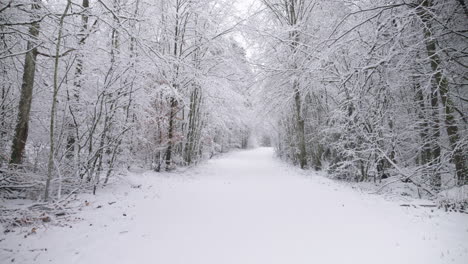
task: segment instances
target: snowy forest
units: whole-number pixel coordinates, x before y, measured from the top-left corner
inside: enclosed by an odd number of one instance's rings
[[[467,185],[468,126],[467,51],[468,9],[464,1],[283,1],[263,0],[248,18],[232,16],[236,7],[233,2],[220,0],[205,1],[183,0],[166,1],[122,0],[45,1],[9,0],[1,3],[1,67],[0,146],[1,190],[3,195],[27,194],[45,200],[82,189],[105,185],[113,174],[126,167],[137,165],[158,171],[189,165],[234,148],[246,148],[254,136],[261,144],[274,144],[278,156],[305,169],[326,170],[331,177],[351,181],[376,181],[396,175],[433,195],[443,188]]]
[[[271,126],[276,130],[275,139],[278,156],[303,168],[326,169],[332,177],[352,181],[376,181],[396,175],[433,195],[444,188],[468,184],[467,160],[468,155],[467,52],[468,9],[464,1],[263,1],[268,11],[256,30],[262,42],[259,60],[264,76],[261,87],[264,108],[274,115]]]
[[[229,154],[259,149],[273,148],[274,156],[296,173],[317,173],[336,182],[369,188],[380,194],[395,186],[406,190],[401,195],[431,201],[435,207],[443,206],[465,213],[468,205],[468,49],[468,2],[463,0],[190,0],[0,0],[0,187],[0,221],[9,226],[54,221],[67,213],[65,204],[81,195],[98,198],[108,188],[126,184],[127,174],[143,171],[169,178],[177,174],[197,171],[197,167]],[[5,205],[15,200],[33,201],[25,211]],[[246,166],[264,163],[253,154]],[[44,211],[54,211],[54,218],[44,218]],[[138,184],[132,184],[133,189],[145,188]],[[468,259],[467,252],[458,260]],[[233,171],[239,165],[228,165]]]
[[[228,1],[136,1],[11,1],[2,5],[2,66],[1,144],[2,191],[15,191],[24,189],[45,200],[69,193],[76,188],[95,188],[106,183],[116,170],[136,164],[159,171],[172,169],[177,166],[186,166],[232,148],[245,147],[250,125],[247,118],[251,110],[248,87],[254,74],[246,61],[244,49],[228,35],[235,29],[236,22],[226,18],[233,7]]]

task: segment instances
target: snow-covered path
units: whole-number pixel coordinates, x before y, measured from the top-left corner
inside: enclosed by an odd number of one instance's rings
[[[15,257],[15,263],[28,263],[35,258],[37,263],[106,263],[212,264],[247,264],[352,263],[468,263],[468,215],[402,207],[379,196],[363,194],[351,188],[318,176],[309,176],[276,160],[271,149],[260,148],[232,153],[180,174],[145,174],[131,177],[132,181],[143,184],[140,189],[116,188],[89,199],[95,199],[80,215],[84,220],[70,223],[71,227],[58,227],[40,228],[36,234],[23,238],[21,234],[10,234],[0,244],[0,248],[14,249],[14,254],[0,255],[0,262]]]

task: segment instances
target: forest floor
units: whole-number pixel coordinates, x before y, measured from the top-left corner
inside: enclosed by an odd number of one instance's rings
[[[31,227],[24,227],[0,236],[0,263],[82,263],[117,264],[121,263],[202,264],[267,264],[282,263],[286,264],[315,263],[468,263],[468,215],[427,208],[401,206],[401,201],[395,200],[390,201],[381,196],[368,194],[320,176],[312,172],[304,172],[289,166],[276,159],[271,148],[259,148],[253,150],[233,152],[185,170],[171,173],[136,172],[103,190],[95,196],[83,194],[80,199],[86,200],[73,217],[58,219],[35,228],[32,233]]]

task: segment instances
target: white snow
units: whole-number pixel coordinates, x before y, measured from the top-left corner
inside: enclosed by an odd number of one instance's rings
[[[141,188],[132,188],[128,185],[119,184],[102,191],[96,196],[85,197],[91,203],[77,214],[78,219],[62,227],[52,225],[38,226],[37,232],[24,238],[30,227],[5,235],[0,244],[0,263],[9,263],[14,257],[14,263],[60,263],[113,264],[117,263],[204,264],[247,264],[354,263],[464,263],[468,263],[468,215],[421,208],[402,207],[397,201],[388,201],[377,195],[365,194],[310,172],[304,172],[286,165],[274,158],[273,149],[259,148],[252,150],[230,153],[184,172],[155,174],[151,172],[129,175],[128,179],[135,185],[141,184]]]

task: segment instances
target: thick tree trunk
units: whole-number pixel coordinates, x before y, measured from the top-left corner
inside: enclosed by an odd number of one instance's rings
[[[441,158],[441,150],[439,142],[440,135],[439,112],[439,108],[437,91],[434,88],[431,92],[431,99],[432,121],[432,131],[431,135],[432,155],[432,163],[433,171],[431,179],[431,185],[437,190],[439,190],[441,186],[441,176],[439,170]]]
[[[4,81],[2,81],[1,85],[0,98],[0,154],[0,168],[6,161],[6,163],[10,160],[6,155],[8,147],[7,146],[9,143],[8,136],[10,128],[11,123],[10,112],[8,108],[8,103],[11,93],[13,85]],[[8,71],[10,67],[5,63],[0,64],[1,72],[1,80],[5,80],[8,75]],[[0,34],[0,49],[5,51],[8,47],[8,45],[5,34]],[[4,32],[4,27],[0,25],[0,32]]]
[[[29,30],[30,39],[27,44],[27,48],[28,52],[26,53],[24,67],[18,113],[14,137],[13,138],[12,151],[10,159],[10,164],[21,164],[28,136],[29,127],[28,126],[32,101],[34,83],[36,66],[36,59],[38,54],[36,41],[39,34],[40,26],[38,21],[30,25]],[[36,1],[32,6],[33,11],[40,9],[39,1]]]
[[[298,141],[298,158],[301,169],[305,169],[307,166],[307,157],[305,137],[305,126],[303,117],[301,109],[302,105],[302,101],[301,94],[299,90],[299,82],[296,78],[293,83],[293,87],[294,99],[296,115],[296,133]],[[288,16],[288,23],[292,26],[297,26],[299,18],[296,9],[304,2],[293,1],[295,0],[290,0],[285,3],[286,12]],[[298,49],[300,38],[299,33],[296,29],[290,33],[291,47],[294,58],[297,56]],[[296,60],[293,63],[293,68],[297,70]]]
[[[425,104],[423,92],[419,84],[420,83],[415,83],[415,99],[419,106],[419,112],[418,116],[420,121],[419,122],[420,135],[423,145],[420,154],[420,165],[426,165],[430,163],[431,157],[431,146],[429,140],[429,133],[430,135],[428,121],[424,114],[426,110],[426,106]]]
[[[199,115],[199,111],[198,111],[200,103],[201,97],[199,94],[199,88],[195,87],[191,93],[191,97],[189,113],[189,120],[187,131],[188,129],[187,135],[187,139],[185,145],[184,155],[184,159],[187,164],[191,164],[193,161],[193,156],[196,155],[195,145],[197,145],[196,138],[198,126]]]
[[[441,178],[439,170],[441,149],[439,144],[440,132],[439,109],[438,95],[437,88],[437,84],[431,86],[430,102],[431,108],[432,117],[431,124],[431,132],[429,136],[432,147],[431,150],[431,158],[432,174],[430,180],[431,186],[437,190],[439,190],[441,186]],[[431,26],[430,21],[430,17],[427,13],[427,9],[432,5],[429,0],[422,0],[418,8],[417,12],[422,21],[424,24],[423,34],[424,32],[426,50],[431,61],[431,67],[433,67],[434,61],[434,55],[436,51],[435,41],[432,36]]]
[[[176,98],[172,97],[170,101],[170,114],[169,118],[168,139],[168,145],[165,156],[166,167],[166,171],[170,170],[172,161],[173,144],[174,130],[174,122],[177,104]]]
[[[299,150],[298,158],[301,169],[303,169],[307,167],[307,155],[306,151],[305,132],[305,128],[304,121],[302,117],[301,108],[301,97],[297,81],[294,81],[294,87],[295,95],[294,97],[295,101],[296,115],[297,129],[296,133],[298,138],[298,142],[297,142]]]
[[[76,62],[75,75],[74,86],[72,91],[72,95],[68,97],[69,103],[69,110],[72,116],[78,111],[78,106],[80,102],[80,91],[82,88],[83,60],[83,55],[80,51],[77,55]],[[76,137],[78,136],[78,125],[77,120],[69,120],[68,123],[67,148],[66,158],[73,159],[73,157],[78,155],[77,150],[78,150],[76,144],[78,144]],[[84,10],[81,16],[81,23],[82,23],[79,36],[80,37],[79,44],[80,48],[84,46],[88,33],[88,16],[89,0],[82,0],[82,6]],[[77,165],[75,163],[75,168]]]
[[[178,102],[176,98],[178,94],[180,87],[179,73],[180,68],[179,61],[182,55],[184,43],[184,36],[187,25],[189,14],[186,7],[191,3],[185,1],[175,0],[175,20],[173,40],[173,46],[172,55],[175,60],[174,67],[174,74],[172,80],[172,84],[173,90],[175,94],[170,98],[170,110],[168,134],[168,146],[166,150],[165,156],[166,170],[171,170],[172,156],[176,150],[176,146],[174,140],[174,134],[176,127],[176,118]],[[183,146],[180,147],[181,151],[183,151]]]
[[[448,88],[448,81],[442,73],[442,69],[440,68],[441,60],[438,54],[437,44],[433,35],[430,17],[427,11],[432,5],[431,0],[423,0],[421,3],[421,7],[418,13],[424,24],[424,29],[425,43],[428,56],[430,60],[431,68],[434,72],[433,77],[433,85],[431,99],[431,105],[438,115],[438,96],[440,95],[442,105],[444,109],[444,121],[446,130],[453,153],[452,162],[454,163],[456,170],[457,185],[463,185],[468,183],[467,174],[468,174],[463,154],[462,149],[458,147],[459,140],[458,129],[454,115],[454,107],[452,101],[450,100]],[[440,157],[440,147],[437,146],[433,153],[435,158]],[[438,128],[438,118],[434,120],[435,129]],[[440,187],[440,179],[436,179],[436,187]],[[435,136],[439,136],[438,130]]]
[[[454,115],[454,109],[453,102],[450,100],[448,92],[448,83],[445,77],[438,71],[434,77],[437,83],[439,84],[438,91],[441,97],[441,101],[444,108],[445,117],[445,121],[446,131],[449,138],[450,145],[453,152],[452,161],[454,163],[456,170],[457,181],[457,185],[461,186],[462,185],[468,184],[468,173],[463,154],[462,148],[458,146],[459,142],[459,138],[458,129]]]

